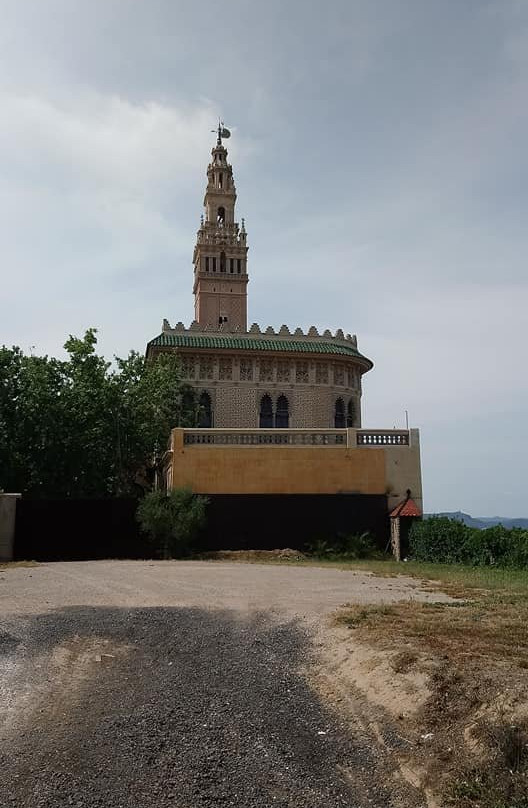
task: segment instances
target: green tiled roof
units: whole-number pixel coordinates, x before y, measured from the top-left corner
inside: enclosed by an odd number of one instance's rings
[[[358,358],[372,367],[373,363],[357,351],[352,344],[348,345],[340,341],[335,341],[325,338],[304,340],[300,339],[276,339],[264,336],[255,338],[250,335],[210,335],[203,333],[187,333],[163,333],[150,341],[147,346],[147,352],[153,347],[168,348],[183,348],[216,349],[281,352],[332,354]]]

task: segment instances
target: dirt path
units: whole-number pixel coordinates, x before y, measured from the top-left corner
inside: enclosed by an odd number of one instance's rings
[[[323,660],[328,651],[322,640],[330,613],[345,602],[377,603],[408,599],[439,599],[410,579],[388,579],[330,569],[198,562],[82,562],[0,570],[0,805],[55,808],[61,806],[149,808],[204,806],[372,807],[425,805],[424,795],[405,780],[392,755],[402,742],[374,706],[349,688],[346,712],[334,708],[344,694],[339,688],[333,693],[332,665]]]
[[[175,606],[234,610],[244,612],[265,609],[281,614],[318,619],[347,602],[362,603],[388,603],[404,599],[439,600],[442,596],[423,589],[417,581],[409,577],[385,578],[359,572],[319,567],[189,561],[184,562],[136,561],[96,561],[41,564],[36,567],[18,567],[0,573],[0,614],[40,613],[47,610],[79,605],[128,607]]]

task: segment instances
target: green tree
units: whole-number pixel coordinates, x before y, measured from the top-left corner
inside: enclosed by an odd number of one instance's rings
[[[193,541],[206,522],[206,508],[208,501],[206,497],[199,495],[194,495],[189,488],[180,488],[167,493],[160,491],[149,492],[140,502],[137,511],[137,519],[143,531],[147,533],[157,550],[161,553],[164,559],[187,554],[191,548]]]
[[[47,357],[24,356],[18,348],[9,349],[3,348],[0,352],[0,487],[14,491],[32,491],[37,495],[45,489],[50,497],[56,495],[57,482],[64,474],[64,407],[61,395],[64,389],[63,363]]]
[[[114,367],[96,352],[97,338],[95,329],[88,329],[83,338],[70,336],[64,346],[68,355],[66,361],[45,357],[24,356],[18,348],[0,348],[0,487],[38,497],[93,497],[127,495],[138,491],[138,480],[145,479],[145,472],[155,454],[164,451],[172,427],[193,425],[195,408],[192,390],[182,384],[178,357],[172,354],[162,355],[150,363],[134,351],[125,359],[116,358]]]

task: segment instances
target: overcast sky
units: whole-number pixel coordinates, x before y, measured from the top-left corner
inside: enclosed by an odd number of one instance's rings
[[[366,427],[403,426],[407,408],[412,425],[421,429],[425,505],[429,511],[462,509],[480,515],[528,516],[526,495],[528,443],[527,411],[528,3],[522,0],[277,0],[0,0],[0,242],[2,266],[0,289],[0,343],[59,356],[66,337],[96,325],[105,356],[123,355],[160,333],[162,318],[189,323],[193,316],[191,260],[215,124],[220,114],[234,133],[228,144],[238,192],[238,218],[245,216],[249,247],[249,320],[262,324],[342,329],[358,334],[360,350],[375,361],[374,370],[364,377],[363,422]]]

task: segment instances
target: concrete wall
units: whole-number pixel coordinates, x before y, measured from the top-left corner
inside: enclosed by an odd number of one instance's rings
[[[10,561],[13,557],[15,529],[16,506],[17,500],[20,496],[19,494],[10,494],[0,493],[0,561]]]
[[[385,455],[385,476],[387,489],[389,510],[393,509],[405,497],[407,489],[411,490],[412,497],[419,509],[423,512],[423,502],[420,455],[420,441],[418,429],[410,429],[410,446],[391,446],[384,449]]]
[[[410,488],[417,505],[422,508],[419,439],[418,430],[412,430],[411,446],[357,446],[355,440],[356,430],[349,430],[351,440],[348,446],[214,445],[184,445],[184,430],[177,429],[172,431],[172,487],[190,486],[195,493],[218,494],[329,494],[344,493],[389,495],[389,504],[391,508],[405,497],[406,489]]]

